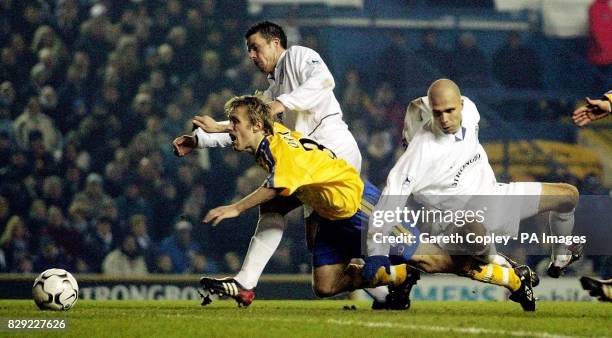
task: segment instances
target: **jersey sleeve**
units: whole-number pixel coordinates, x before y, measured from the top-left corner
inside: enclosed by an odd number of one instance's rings
[[[208,133],[200,128],[196,128],[193,132],[192,136],[197,136],[198,143],[197,147],[201,148],[227,147],[231,145],[232,141],[228,133]]]
[[[612,90],[611,90],[607,92],[603,95],[603,98],[607,100],[612,102]]]
[[[291,92],[278,96],[276,99],[289,109],[292,110],[307,111],[318,104],[322,100],[332,93],[335,86],[335,82],[331,73],[319,54],[310,49],[302,47],[295,47],[289,50],[288,59],[288,69],[285,71],[294,73],[300,84],[301,85]]]
[[[402,133],[402,140],[406,148],[412,140],[418,129],[424,125],[428,121],[432,118],[430,109],[428,106],[428,101],[427,97],[420,97],[410,102],[406,110],[404,121],[404,127]]]

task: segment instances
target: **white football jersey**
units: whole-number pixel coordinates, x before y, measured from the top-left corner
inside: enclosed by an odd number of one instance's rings
[[[404,137],[408,142],[408,146],[389,173],[376,210],[393,210],[404,207],[410,195],[413,195],[415,200],[427,208],[446,210],[456,209],[460,202],[456,196],[478,195],[488,193],[495,185],[496,179],[485,152],[478,139],[478,124],[480,116],[473,102],[464,97],[464,106],[462,112],[462,122],[460,130],[451,136],[435,129],[427,98],[419,98],[417,103],[422,107],[427,107],[428,111],[416,109],[408,110],[411,115],[406,117],[410,128],[404,130]],[[384,247],[368,245],[369,254],[386,254]]]
[[[309,48],[298,46],[291,46],[280,56],[273,76],[268,75],[269,87],[263,95],[281,102],[290,111],[283,121],[289,128],[297,131],[330,149],[339,157],[347,161],[360,171],[362,159],[357,143],[343,119],[343,115],[339,104],[333,92],[335,85],[334,78],[318,53]],[[215,136],[211,139],[203,135],[201,130],[197,132],[199,139],[209,139],[211,145],[216,146],[232,144],[228,137]],[[200,142],[200,147],[209,144]]]
[[[488,190],[490,186],[496,182],[494,174],[485,151],[478,139],[478,126],[480,115],[474,103],[468,97],[463,97],[462,122],[460,131],[453,135],[448,135],[434,129],[431,112],[427,97],[418,99],[426,112],[420,112],[420,116],[412,113],[412,118],[407,115],[406,120],[412,119],[412,125],[418,125],[418,128],[404,129],[404,136],[408,142],[408,146],[389,174],[384,194],[397,195],[408,195],[413,194],[418,201],[428,205],[426,195],[471,195],[480,194]]]
[[[289,116],[288,127],[301,133],[305,136],[313,139],[335,152],[337,156],[346,160],[360,171],[361,165],[361,156],[356,142],[343,119],[343,115],[339,104],[333,92],[335,85],[334,78],[319,54],[312,49],[300,46],[291,46],[280,57],[274,72],[274,76],[267,76],[270,86],[263,94],[278,101],[290,110],[289,114],[295,114],[295,126],[291,122],[293,116]]]

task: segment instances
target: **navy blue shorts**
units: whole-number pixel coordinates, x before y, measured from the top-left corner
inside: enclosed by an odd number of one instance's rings
[[[369,215],[374,207],[377,203],[381,193],[377,187],[366,181],[361,206],[357,213],[348,219],[332,221],[319,217],[319,226],[315,238],[313,252],[313,267],[317,267],[325,265],[338,264],[346,263],[354,258],[362,258],[366,252],[367,229],[369,220]],[[407,261],[417,249],[418,243],[403,247],[401,251],[400,261]],[[419,230],[415,228],[409,228],[412,233]],[[392,248],[392,253],[397,251]],[[398,261],[396,257],[393,261]]]

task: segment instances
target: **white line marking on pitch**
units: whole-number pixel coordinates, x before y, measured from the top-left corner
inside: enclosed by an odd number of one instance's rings
[[[553,333],[529,331],[509,331],[497,329],[491,329],[476,327],[467,327],[463,328],[425,325],[406,324],[391,322],[374,322],[346,320],[329,319],[324,322],[330,324],[348,326],[360,326],[370,328],[390,328],[418,330],[437,332],[446,332],[477,335],[501,335],[521,337],[556,338],[581,338],[587,336],[580,336],[562,335]],[[320,323],[320,320],[306,319],[294,319],[278,317],[254,318],[242,317],[238,320],[268,321],[277,322],[308,323]],[[216,320],[236,320],[236,318],[215,317]],[[606,338],[606,336],[602,336],[599,338]]]
[[[510,331],[495,329],[490,329],[475,327],[468,327],[462,328],[420,325],[385,322],[370,322],[346,320],[327,319],[327,323],[340,325],[353,326],[375,327],[392,328],[409,329],[429,331],[440,332],[447,332],[473,334],[502,335],[506,335],[522,337],[528,336],[532,337],[549,338],[575,338],[581,336],[571,336],[554,334],[543,332],[521,331]]]

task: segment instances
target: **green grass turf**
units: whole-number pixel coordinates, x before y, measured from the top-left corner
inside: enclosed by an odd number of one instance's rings
[[[464,337],[468,336],[497,337],[521,336],[540,337],[612,336],[612,303],[580,302],[539,302],[536,313],[524,313],[519,305],[511,302],[414,302],[409,311],[371,311],[368,303],[346,300],[294,301],[274,301],[256,300],[249,308],[237,308],[234,301],[216,301],[205,307],[191,301],[79,301],[74,308],[66,312],[39,311],[32,301],[0,300],[0,317],[6,322],[7,318],[67,319],[69,328],[59,332],[34,330],[15,332],[0,328],[0,336],[20,337],[27,336],[96,337],[236,337],[376,337],[399,336],[424,337]],[[344,305],[355,305],[357,310],[343,310]]]

